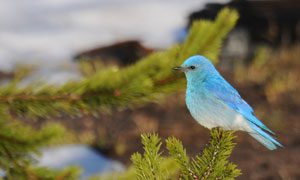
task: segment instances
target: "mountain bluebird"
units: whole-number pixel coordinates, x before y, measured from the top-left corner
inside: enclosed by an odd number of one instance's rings
[[[176,70],[180,70],[184,72],[187,80],[186,100],[186,104],[191,114],[196,121],[205,127],[209,129],[216,127],[219,127],[225,130],[239,130],[248,132],[251,136],[261,143],[270,150],[275,150],[277,146],[282,147],[280,143],[273,138],[270,134],[274,134],[271,130],[264,125],[255,115],[252,108],[243,100],[239,94],[219,73],[208,59],[199,55],[188,58],[180,67],[173,68]]]

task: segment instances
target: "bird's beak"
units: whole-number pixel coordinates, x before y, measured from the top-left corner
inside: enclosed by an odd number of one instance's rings
[[[173,70],[179,71],[177,70],[184,72],[186,71],[186,68],[179,66],[178,67],[174,67]]]

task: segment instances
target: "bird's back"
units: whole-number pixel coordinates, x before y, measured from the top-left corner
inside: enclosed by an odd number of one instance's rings
[[[207,89],[206,84],[209,83],[204,81],[199,85],[196,86],[192,85],[188,85],[186,93],[186,103],[189,110],[194,118],[202,125],[210,129],[216,127],[221,127],[226,130],[244,130],[248,125],[247,121],[244,120],[243,116],[240,115],[226,104],[219,99],[212,93]]]

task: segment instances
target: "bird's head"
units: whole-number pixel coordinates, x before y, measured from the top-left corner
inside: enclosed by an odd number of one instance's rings
[[[196,55],[187,59],[181,66],[173,68],[175,69],[173,70],[179,70],[185,73],[186,76],[188,80],[193,78],[203,78],[207,75],[212,74],[216,72],[216,70],[213,65],[208,59],[203,56],[197,55]]]

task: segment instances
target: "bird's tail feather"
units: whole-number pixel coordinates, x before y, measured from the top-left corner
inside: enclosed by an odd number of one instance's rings
[[[251,125],[253,132],[250,133],[250,135],[262,144],[267,148],[270,150],[274,150],[278,148],[276,147],[283,147],[277,140],[270,135],[268,134],[260,128],[253,124],[251,124]]]

